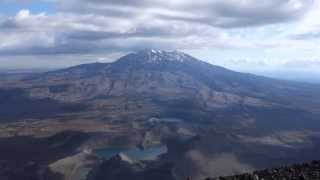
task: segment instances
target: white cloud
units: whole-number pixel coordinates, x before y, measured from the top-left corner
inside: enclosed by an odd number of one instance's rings
[[[227,63],[229,59],[253,59],[242,63],[247,66],[273,65],[277,64],[282,57],[286,61],[290,61],[292,57],[299,59],[306,55],[310,55],[310,51],[319,50],[316,40],[288,38],[296,35],[319,32],[320,2],[310,0],[178,0],[173,1],[157,0],[142,0],[138,1],[126,0],[94,0],[90,1],[82,0],[49,0],[55,3],[55,13],[35,13],[29,10],[21,10],[13,16],[0,16],[0,56],[12,56],[19,60],[24,59],[15,56],[27,56],[48,55],[52,56],[73,55],[83,55],[94,54],[94,57],[101,58],[108,53],[124,53],[149,47],[163,49],[178,49],[190,52],[197,52],[198,57],[209,60],[218,59]],[[316,57],[320,54],[314,53],[312,58]],[[237,63],[230,60],[231,65]]]

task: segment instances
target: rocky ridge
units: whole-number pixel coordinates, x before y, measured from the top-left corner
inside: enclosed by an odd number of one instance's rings
[[[320,161],[313,161],[308,163],[296,164],[291,166],[287,166],[278,168],[267,169],[239,175],[224,177],[212,178],[208,178],[204,180],[316,180],[320,179]]]

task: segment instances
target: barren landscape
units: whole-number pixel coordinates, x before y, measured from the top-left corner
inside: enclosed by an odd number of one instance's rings
[[[174,179],[183,180],[187,178],[202,179],[207,177],[226,176],[266,168],[312,160],[319,158],[320,138],[319,124],[320,86],[274,79],[236,72],[220,67],[208,64],[184,53],[175,51],[143,50],[123,57],[113,63],[104,63],[87,64],[51,72],[27,75],[2,79],[0,95],[1,119],[0,130],[2,155],[7,158],[1,161],[2,167],[11,167],[1,171],[0,178],[10,173],[16,180],[19,176],[49,176],[54,179],[75,180],[81,179],[96,180],[105,178],[118,179],[140,179],[144,177],[159,179]],[[163,145],[168,150],[151,160],[136,160],[123,152],[113,148],[140,149],[138,157],[143,157],[149,147]],[[96,152],[103,149],[108,155],[112,149],[116,155],[110,159],[100,156]],[[37,155],[37,151],[33,151],[22,159],[17,156],[21,153],[25,154],[31,149],[38,148],[40,152],[46,154],[44,157]],[[21,152],[10,151],[7,141],[14,147],[22,147]],[[123,169],[118,173],[112,174],[113,169]],[[78,140],[72,140],[72,147],[69,141],[74,137]]]

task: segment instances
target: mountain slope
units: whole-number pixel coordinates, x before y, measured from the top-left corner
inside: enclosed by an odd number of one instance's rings
[[[150,50],[145,50],[140,52],[130,54],[121,58],[114,63],[106,64],[98,63],[82,65],[56,72],[48,73],[43,77],[53,81],[53,80],[63,82],[69,79],[84,80],[91,80],[91,84],[102,86],[105,85],[104,92],[92,92],[98,95],[111,91],[115,84],[119,83],[119,86],[124,86],[119,91],[124,91],[130,88],[134,89],[137,87],[150,86],[146,88],[151,88],[150,83],[158,83],[156,87],[161,88],[161,85],[167,85],[189,89],[196,88],[197,90],[202,88],[192,85],[202,85],[211,90],[219,92],[233,93],[238,95],[270,99],[273,101],[277,100],[271,96],[279,97],[286,95],[293,95],[293,93],[304,92],[310,91],[310,97],[320,88],[315,88],[310,85],[278,80],[247,74],[240,73],[228,70],[224,68],[206,63],[181,52],[170,52]],[[101,89],[95,87],[97,91]],[[123,83],[117,82],[122,80]],[[97,82],[92,82],[93,79]],[[40,75],[43,80],[42,75]]]
[[[216,119],[223,114],[221,119],[226,118],[225,111],[242,115],[246,112],[261,112],[259,116],[263,116],[264,111],[277,111],[281,114],[296,111],[299,116],[304,116],[308,112],[319,112],[320,98],[320,88],[313,85],[277,80],[254,75],[235,72],[221,67],[212,65],[196,59],[184,53],[175,51],[144,50],[136,53],[132,53],[121,58],[113,63],[97,63],[81,65],[66,69],[46,73],[38,74],[10,84],[6,83],[1,87],[23,88],[30,99],[50,99],[61,103],[86,104],[88,111],[108,112],[107,116],[117,119],[122,119],[129,115],[134,115],[138,118],[157,116],[176,116],[183,119]]]

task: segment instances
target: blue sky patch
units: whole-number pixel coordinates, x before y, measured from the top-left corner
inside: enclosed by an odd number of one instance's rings
[[[0,2],[0,14],[3,15],[14,15],[18,12],[23,9],[27,9],[31,11],[33,13],[38,13],[45,12],[48,14],[53,13],[54,11],[53,3],[47,2],[37,2],[33,1],[25,2],[15,2],[17,1],[11,2],[6,1],[4,2]]]

